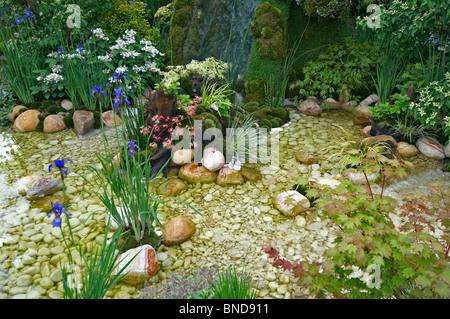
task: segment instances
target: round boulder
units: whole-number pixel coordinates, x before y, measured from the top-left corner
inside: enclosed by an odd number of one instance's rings
[[[59,178],[55,178],[50,176],[45,176],[39,178],[32,183],[26,194],[29,199],[33,199],[35,198],[52,194],[62,189],[63,185],[61,180]]]
[[[253,169],[248,167],[242,166],[240,172],[244,179],[248,181],[253,182],[260,180],[262,180],[262,175],[257,171]]]
[[[218,175],[217,178],[217,184],[220,185],[240,185],[244,183],[244,179],[240,172],[236,170],[232,169],[229,168],[229,167],[225,167],[220,170]]]
[[[17,105],[12,108],[12,109],[7,115],[8,120],[12,123],[14,123],[15,120],[19,114],[22,109],[23,109],[27,110],[28,108],[22,105]]]
[[[189,163],[191,163],[194,158],[194,150],[192,149],[181,149],[176,151],[175,151],[172,157],[172,161],[177,165],[183,165]]]
[[[14,128],[13,126],[14,131],[19,132],[23,132],[34,131],[36,130],[38,126],[40,121],[39,117],[40,113],[38,110],[26,110],[26,111],[18,115],[14,122]]]
[[[399,142],[398,145],[397,149],[401,156],[406,158],[415,156],[416,155],[420,152],[419,151],[415,146],[405,142]]]
[[[313,155],[303,152],[296,152],[295,155],[296,160],[302,163],[309,165],[315,164],[317,161],[317,160]]]
[[[196,229],[194,222],[189,219],[185,217],[177,217],[168,221],[164,226],[161,237],[163,240],[163,245],[170,246],[178,244],[188,239],[195,233]]]
[[[416,145],[419,151],[426,156],[432,159],[439,160],[445,159],[445,155],[444,146],[438,142],[438,141],[433,138],[429,137],[422,137],[417,140]]]
[[[187,182],[192,183],[212,183],[216,181],[218,173],[217,172],[213,172],[209,170],[202,166],[200,166],[196,163],[189,163],[182,166],[178,174],[179,178]]]
[[[309,100],[306,100],[298,106],[299,111],[305,114],[309,115],[316,116],[321,114],[322,110],[321,106],[319,104],[312,100],[308,99]]]
[[[114,111],[110,110],[108,111],[107,111],[102,114],[102,118],[103,122],[106,127],[112,127],[119,126],[122,124],[122,120],[121,119]]]
[[[173,197],[177,196],[183,191],[187,189],[188,187],[185,182],[180,179],[171,179],[170,181],[166,182],[164,182],[158,187],[157,192],[158,195],[162,195],[168,197]]]
[[[61,131],[65,129],[66,127],[62,116],[60,115],[49,115],[44,119],[43,128],[43,132],[46,133],[52,133]]]
[[[155,249],[150,245],[143,245],[143,246],[131,249],[128,250],[119,256],[120,261],[117,267],[112,274],[114,277],[120,270],[125,269],[122,274],[127,273],[122,279],[123,282],[132,285],[138,285],[143,283],[154,275],[159,270],[159,265]]]

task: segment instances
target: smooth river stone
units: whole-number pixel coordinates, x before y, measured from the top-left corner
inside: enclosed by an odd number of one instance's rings
[[[196,163],[189,163],[182,166],[179,172],[179,178],[190,183],[212,183],[216,181],[218,173],[210,171],[204,167],[200,166]]]
[[[429,137],[422,137],[417,140],[416,145],[419,151],[426,156],[432,159],[439,160],[445,159],[445,155],[444,146],[438,142],[438,141],[433,138]]]
[[[158,195],[162,195],[168,197],[174,197],[178,196],[181,192],[187,189],[188,189],[188,187],[184,181],[180,179],[171,179],[173,180],[163,182],[158,188],[157,191]]]
[[[158,258],[157,260],[156,252],[152,246],[148,245],[144,245],[139,247],[128,250],[119,256],[120,263],[118,264],[117,268],[113,271],[112,276],[116,275],[120,270],[126,268],[122,274],[127,273],[122,279],[123,283],[124,282],[131,285],[138,285],[143,283],[150,278],[158,271],[159,267]]]
[[[168,221],[164,226],[162,230],[162,234],[161,238],[163,239],[163,244],[169,246],[178,244],[183,242],[191,237],[195,233],[196,227],[193,221],[185,217],[177,217]]]
[[[218,175],[217,178],[217,184],[220,185],[240,185],[244,183],[244,179],[240,172],[236,170],[228,168],[229,167],[225,167],[220,170]]]

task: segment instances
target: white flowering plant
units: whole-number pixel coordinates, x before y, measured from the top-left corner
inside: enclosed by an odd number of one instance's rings
[[[443,79],[439,81],[434,81],[432,82],[420,92],[416,103],[411,102],[410,109],[416,119],[420,121],[428,129],[433,130],[442,129],[447,139],[450,137],[450,72],[446,72]]]
[[[142,88],[154,86],[162,64],[163,53],[159,52],[150,40],[140,38],[134,30],[126,30],[121,37],[114,39],[100,28],[92,29],[91,37],[85,42],[77,44],[76,48],[67,48],[59,47],[57,51],[49,53],[46,61],[48,69],[34,71],[39,75],[37,79],[40,84],[33,89],[35,94],[41,92],[47,97],[59,97],[71,91],[70,85],[82,82],[89,82],[93,77],[97,83],[89,83],[89,86],[105,84],[106,81],[113,82],[113,77],[118,73],[127,75],[126,89],[130,92],[130,97],[137,98],[132,94]],[[69,72],[69,65],[75,65],[89,73],[82,75],[78,72]],[[78,79],[67,79],[68,76],[83,77]],[[100,74],[90,74],[95,72]]]

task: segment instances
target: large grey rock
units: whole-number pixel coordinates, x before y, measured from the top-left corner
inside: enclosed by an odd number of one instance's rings
[[[306,100],[298,106],[299,111],[305,114],[315,116],[319,115],[322,111],[322,109],[320,105],[314,101],[309,99],[307,100]]]
[[[420,152],[431,159],[440,160],[444,159],[446,155],[445,156],[444,146],[438,142],[438,141],[433,138],[429,137],[422,137],[417,140],[416,145]]]
[[[78,110],[74,112],[73,118],[74,128],[75,132],[79,135],[84,135],[88,132],[94,127],[94,123],[95,121],[93,112],[80,110]]]
[[[57,191],[62,189],[63,185],[62,186],[62,181],[60,179],[48,176],[45,176],[38,179],[32,183],[29,190],[27,191],[26,196],[31,199],[35,199],[34,198],[51,194]]]

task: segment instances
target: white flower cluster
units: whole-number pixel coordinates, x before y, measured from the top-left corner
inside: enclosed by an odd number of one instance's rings
[[[61,65],[57,65],[57,64],[52,67],[52,72],[54,73],[58,73],[58,74],[62,72],[63,68],[63,66]]]
[[[100,28],[99,28],[92,30],[92,31],[97,39],[102,40],[108,41],[109,39],[109,38],[105,36],[102,29]]]
[[[142,44],[145,46],[140,49],[143,51],[149,53],[149,55],[147,55],[151,58],[155,57],[157,55],[163,56],[164,54],[158,51],[153,45],[151,41],[143,39],[143,40],[140,41],[140,44]]]
[[[65,78],[61,75],[53,72],[53,73],[50,74],[44,77],[40,76],[36,79],[40,82],[42,82],[47,85],[55,85],[63,81],[64,79]],[[45,90],[48,91],[48,90],[49,89]]]
[[[160,71],[159,73],[162,75],[162,79],[160,83],[160,86],[167,89],[174,85],[180,78],[188,76],[191,74],[199,74],[206,78],[214,78],[223,79],[228,67],[227,63],[216,59],[214,57],[210,57],[202,61],[192,60],[189,64],[185,65],[180,65],[172,66],[168,67],[168,71],[164,72]]]
[[[56,58],[58,55],[59,54],[55,51],[54,51],[50,53],[46,56],[49,57]]]
[[[124,58],[135,58],[141,55],[139,54],[141,53],[139,53],[134,50],[125,50],[120,53],[120,55]]]
[[[52,68],[52,73],[51,73],[44,77],[42,76],[37,77],[38,82],[42,82],[48,85],[57,84],[63,81],[64,79],[64,77],[60,74],[62,71],[64,66],[55,64]]]
[[[422,121],[424,120],[426,125],[434,126],[440,119],[440,114],[442,111],[447,109],[450,104],[450,85],[449,87],[450,79],[450,72],[446,72],[444,80],[431,82],[428,86],[421,90],[417,103],[412,102],[409,109],[416,109],[420,116]],[[450,126],[449,115],[444,114],[443,126],[449,128]]]
[[[62,54],[59,56],[63,59],[73,59],[77,58],[80,59],[84,59],[86,58],[82,55],[89,53],[90,52],[83,51],[79,52],[81,51],[77,50],[77,53],[67,54]]]
[[[111,52],[112,51],[117,50],[126,50],[128,45],[133,44],[136,42],[135,38],[136,32],[133,30],[126,30],[123,36],[123,40],[120,36],[117,40],[116,38],[116,45],[110,47]]]
[[[113,57],[110,53],[107,53],[103,56],[97,56],[97,58],[103,62],[111,62]]]
[[[145,73],[150,71],[151,72],[159,72],[159,70],[156,65],[156,63],[148,60],[144,66],[140,66],[134,65],[133,68],[132,68],[135,73]]]

